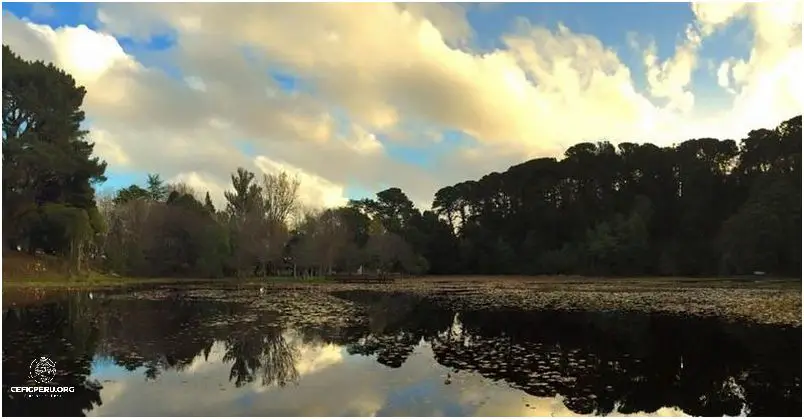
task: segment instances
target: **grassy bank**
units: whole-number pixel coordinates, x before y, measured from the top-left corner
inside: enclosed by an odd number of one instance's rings
[[[4,290],[12,288],[37,288],[60,289],[86,289],[116,287],[139,285],[156,285],[160,284],[187,285],[196,285],[200,283],[212,283],[246,285],[269,284],[283,284],[302,283],[306,284],[327,283],[332,281],[322,277],[303,278],[299,277],[232,278],[200,279],[168,278],[142,278],[113,276],[93,273],[86,275],[69,277],[65,276],[41,276],[30,278],[3,277],[2,284]]]
[[[32,255],[24,253],[11,251],[3,251],[3,267],[2,285],[4,290],[14,289],[86,289],[155,284],[176,284],[221,283],[245,285],[261,283],[325,283],[328,279],[320,277],[303,278],[299,277],[233,278],[204,279],[170,278],[151,278],[118,276],[91,271],[75,275],[70,273],[69,265],[62,259],[54,256],[44,255]]]
[[[152,284],[176,282],[176,279],[164,278],[139,278],[119,277],[93,273],[92,274],[76,276],[65,276],[57,275],[32,277],[28,278],[10,277],[3,277],[2,284],[4,290],[11,288],[59,288],[70,289],[93,288],[111,287],[141,284]]]
[[[42,275],[28,278],[10,277],[4,276],[2,280],[2,305],[3,309],[39,304],[58,299],[66,292],[84,291],[146,286],[195,287],[202,285],[217,285],[229,287],[254,287],[262,285],[277,285],[282,289],[284,285],[301,284],[325,284],[332,281],[322,278],[301,278],[285,277],[251,278],[189,279],[165,278],[143,278],[121,277],[93,273],[85,275],[70,277],[53,275],[47,276]]]
[[[168,282],[173,281],[168,279],[142,278],[132,278],[109,275],[91,271],[74,274],[70,273],[69,264],[62,259],[54,256],[44,255],[32,255],[24,253],[11,251],[3,251],[2,284],[4,290],[12,288],[88,288],[116,286],[134,284]]]

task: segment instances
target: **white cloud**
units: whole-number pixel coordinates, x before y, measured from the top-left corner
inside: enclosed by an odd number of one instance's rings
[[[151,20],[182,28],[181,21],[191,19],[199,23],[191,29],[181,29],[180,40],[204,35],[231,46],[248,44],[260,53],[262,59],[308,80],[317,87],[327,102],[347,109],[354,121],[375,131],[388,132],[405,120],[420,120],[442,127],[460,130],[490,145],[528,154],[542,153],[589,136],[614,136],[630,130],[654,110],[649,102],[634,91],[629,72],[614,53],[593,37],[574,33],[562,26],[557,32],[527,26],[519,32],[503,39],[509,48],[480,55],[450,47],[439,27],[424,19],[428,14],[411,13],[392,4],[265,5],[234,8],[209,4],[188,10],[172,7],[152,8]],[[566,124],[567,114],[575,112],[594,119],[590,124]],[[105,16],[125,13],[119,5],[104,6]],[[128,26],[110,24],[108,29],[125,33]],[[284,35],[289,31],[300,34],[291,38]],[[594,134],[586,127],[596,127]]]
[[[503,38],[510,52],[538,87],[531,84],[522,88],[530,94],[531,106],[521,118],[532,124],[534,131],[520,141],[534,142],[537,147],[529,147],[529,154],[562,154],[566,147],[580,141],[595,141],[607,137],[617,138],[635,136],[640,129],[640,123],[651,118],[657,111],[650,102],[635,91],[632,83],[630,70],[621,62],[614,51],[606,47],[597,39],[588,35],[576,34],[561,24],[555,33],[543,28],[531,27],[528,23],[521,25],[519,33],[507,36]],[[577,123],[580,117],[584,123]]]
[[[94,150],[95,154],[102,156],[108,164],[114,167],[122,167],[130,164],[131,162],[121,145],[115,142],[112,138],[112,134],[102,129],[95,128],[89,132],[89,140],[95,143]]]
[[[211,200],[216,209],[221,210],[225,208],[226,202],[223,197],[224,191],[228,189],[215,179],[209,175],[195,171],[183,172],[178,174],[172,178],[168,179],[168,183],[178,184],[183,183],[190,187],[195,193],[195,198],[201,200],[202,203],[205,198],[205,193],[209,192]]]
[[[683,42],[677,45],[675,54],[662,63],[658,62],[655,43],[651,45],[644,53],[644,63],[647,69],[647,78],[650,93],[656,98],[669,98],[668,109],[675,110],[685,113],[692,111],[694,104],[694,95],[689,89],[693,72],[698,66],[698,51],[702,42],[701,35],[693,25],[689,25],[686,29]]]
[[[731,63],[728,59],[727,61],[722,62],[717,71],[717,75],[718,85],[726,89],[730,88],[731,80],[730,82]]]
[[[257,167],[265,174],[275,174],[284,172],[300,181],[299,193],[299,197],[302,204],[308,207],[322,206],[325,207],[336,207],[346,204],[347,200],[344,196],[344,187],[328,180],[315,175],[310,174],[298,168],[286,163],[272,160],[265,156],[258,156],[255,161]]]
[[[473,31],[466,18],[466,10],[464,5],[453,3],[428,3],[421,2],[417,3],[398,3],[402,9],[406,10],[414,15],[421,17],[428,20],[439,30],[446,41],[452,43],[459,45],[464,45],[468,39],[472,37]]]
[[[188,77],[186,83],[178,83],[159,70],[146,68],[124,53],[113,37],[92,31],[85,27],[52,29],[46,26],[27,23],[7,14],[3,16],[5,41],[25,59],[41,59],[55,63],[73,74],[89,90],[83,106],[92,122],[90,139],[96,143],[96,152],[116,169],[137,170],[161,173],[165,178],[186,181],[198,190],[209,189],[216,205],[223,203],[222,191],[229,188],[229,173],[242,166],[252,170],[261,169],[254,157],[243,154],[233,145],[238,138],[251,138],[258,144],[280,143],[309,154],[309,144],[326,144],[342,153],[375,157],[383,148],[370,133],[356,126],[335,141],[332,117],[308,98],[260,98],[253,87],[268,84],[271,79],[254,77],[261,70],[248,68],[248,63],[223,56],[209,58],[230,58],[227,64],[198,65],[207,71]],[[313,206],[344,204],[343,187],[316,174],[315,167],[300,168],[291,164],[287,167],[303,179],[304,201]],[[341,157],[331,162],[333,168],[348,168],[348,158]],[[80,51],[95,48],[92,63],[86,64]]]
[[[692,8],[694,13],[700,23],[703,34],[707,36],[720,27],[724,26],[732,19],[742,14],[749,5],[742,2],[692,2]]]
[[[84,26],[53,29],[3,14],[4,41],[25,58],[45,59],[65,68],[88,88],[85,104],[97,153],[115,168],[162,173],[165,178],[182,178],[211,189],[217,204],[229,182],[229,174],[240,166],[253,170],[291,170],[303,179],[304,201],[317,206],[343,203],[347,185],[369,190],[398,185],[416,202],[429,202],[437,188],[540,155],[561,155],[566,147],[581,141],[652,141],[666,144],[700,136],[737,137],[756,127],[771,126],[801,111],[799,72],[801,71],[800,2],[790,5],[710,3],[692,5],[697,19],[691,23],[673,55],[661,62],[653,49],[646,50],[648,96],[635,89],[632,72],[609,45],[590,35],[577,33],[562,25],[553,30],[521,21],[515,30],[500,37],[502,48],[485,53],[472,52],[465,44],[473,35],[462,7],[450,5],[338,4],[102,4],[97,14],[105,32],[96,32]],[[740,17],[748,17],[756,32],[749,60],[730,59],[715,65],[719,83],[734,91],[732,108],[703,112],[695,107],[692,76],[706,37]],[[440,159],[430,170],[393,160],[380,137],[426,148],[446,129],[462,132],[478,140]],[[170,32],[177,42],[160,56],[182,71],[180,78],[143,64],[123,50],[111,33],[141,39]],[[295,76],[311,89],[286,94],[269,75],[272,70]],[[251,143],[254,153],[245,154],[234,144]],[[668,101],[658,107],[652,99]]]
[[[115,66],[130,67],[135,66],[134,62],[123,50],[114,37],[97,33],[84,25],[73,27],[63,27],[55,30],[48,26],[31,24],[20,20],[9,14],[3,13],[3,33],[4,43],[14,47],[14,51],[26,58],[52,62],[72,75],[79,84],[93,84],[105,73]]]
[[[188,76],[190,77],[185,77],[185,81],[190,88],[203,92],[207,91],[206,90],[206,85],[202,79],[198,77],[192,76]]]
[[[802,23],[801,18],[803,1],[745,3],[712,2],[693,5],[693,10],[700,24],[707,32],[712,33],[725,27],[738,19],[748,18],[754,33],[753,43],[747,60],[731,58],[723,61],[718,69],[718,83],[735,94],[732,110],[728,108],[729,118],[745,131],[759,127],[769,127],[779,123],[781,119],[801,113],[803,103],[801,98],[802,84],[800,74],[804,73],[804,57],[801,40]]]

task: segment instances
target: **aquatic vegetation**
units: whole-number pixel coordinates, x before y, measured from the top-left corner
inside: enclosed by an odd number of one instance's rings
[[[83,400],[60,408],[78,414],[92,412],[119,383],[97,375],[94,366],[101,362],[120,369],[127,386],[157,386],[170,381],[192,393],[211,384],[216,391],[269,397],[276,388],[290,395],[316,388],[314,381],[347,369],[361,377],[342,390],[356,392],[344,397],[362,397],[360,382],[380,379],[370,391],[389,391],[392,386],[436,386],[429,391],[446,394],[480,385],[499,394],[517,394],[523,409],[533,409],[568,414],[629,414],[658,412],[670,408],[693,415],[800,415],[801,328],[782,315],[741,319],[739,312],[699,310],[695,307],[734,307],[738,301],[760,311],[769,301],[748,299],[754,295],[793,300],[801,292],[781,287],[678,286],[601,283],[579,281],[560,288],[548,281],[526,283],[500,280],[496,288],[469,282],[410,280],[387,285],[340,284],[308,286],[271,285],[242,287],[207,284],[178,288],[168,285],[134,289],[68,293],[45,303],[4,310],[4,382],[25,379],[31,351],[49,354],[58,364],[71,367],[57,379],[87,389]],[[300,413],[290,403],[273,398],[271,404],[241,414]],[[485,399],[459,402],[465,409],[486,409],[488,415],[507,411]],[[162,401],[148,408],[155,414],[174,410],[159,410]],[[194,404],[174,412],[196,412]],[[17,400],[11,409],[24,409],[25,402]],[[420,412],[408,404],[399,412]]]

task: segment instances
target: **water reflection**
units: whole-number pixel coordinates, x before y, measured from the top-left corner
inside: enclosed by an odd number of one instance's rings
[[[253,298],[149,298],[74,294],[58,302],[28,308],[4,310],[3,342],[4,415],[288,415],[345,416],[356,415],[455,415],[533,416],[587,414],[740,415],[800,416],[801,328],[790,329],[669,316],[617,313],[522,312],[482,311],[456,313],[410,295],[346,292],[334,295],[341,301],[358,306],[363,314],[335,321],[313,315],[322,303],[312,297],[300,303],[299,297],[276,296],[267,306],[255,303]],[[30,359],[45,355],[57,362],[56,384],[77,386],[77,392],[57,399],[27,399],[8,392],[8,385],[26,385]]]

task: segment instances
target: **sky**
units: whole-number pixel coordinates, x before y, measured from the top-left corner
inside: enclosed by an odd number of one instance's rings
[[[636,142],[669,145],[695,138],[741,139],[753,128],[771,128],[802,111],[802,66],[802,0],[756,3],[474,3],[339,3],[317,4],[257,3],[80,3],[3,3],[2,41],[23,58],[54,62],[88,89],[83,105],[96,154],[108,163],[107,180],[99,189],[104,193],[145,180],[147,173],[158,173],[166,180],[186,183],[201,194],[208,190],[217,206],[222,204],[232,173],[240,166],[260,174],[284,171],[299,178],[302,204],[309,207],[331,207],[398,186],[421,208],[429,208],[436,190],[538,157],[561,157],[568,146],[585,141]]]

